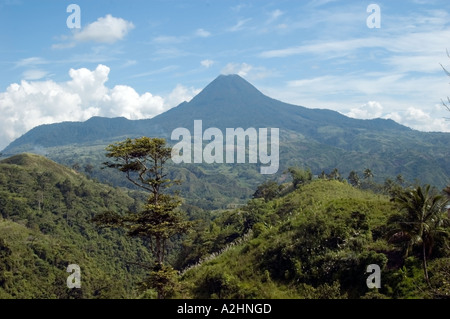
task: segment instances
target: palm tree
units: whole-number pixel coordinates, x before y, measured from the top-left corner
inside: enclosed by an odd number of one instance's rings
[[[331,172],[329,176],[331,177],[329,178],[335,180],[339,180],[341,179],[341,175],[338,169],[336,168],[334,168],[332,172]]]
[[[349,182],[355,187],[359,187],[361,183],[358,175],[355,171],[351,171],[348,177]]]
[[[369,168],[366,168],[364,171],[364,179],[366,179],[370,181],[370,179],[374,177],[374,176],[372,172]]]
[[[450,185],[449,185],[442,191],[444,191],[449,198],[450,198]]]
[[[404,214],[399,216],[391,221],[395,221],[397,227],[394,231],[392,237],[401,237],[407,240],[408,244],[405,256],[406,258],[414,245],[420,245],[422,249],[422,258],[424,274],[426,282],[430,285],[427,267],[427,258],[431,253],[436,236],[448,235],[448,229],[443,228],[449,225],[449,221],[445,216],[445,207],[448,202],[442,195],[437,195],[430,192],[431,185],[427,185],[423,188],[420,186],[414,189],[409,189],[399,193],[395,196],[394,200],[400,207]]]
[[[396,177],[396,180],[399,185],[403,185],[405,181],[402,175],[400,174],[399,173]]]
[[[325,171],[322,171],[320,175],[318,177],[319,179],[323,179],[323,180],[327,179],[327,175],[326,175]]]

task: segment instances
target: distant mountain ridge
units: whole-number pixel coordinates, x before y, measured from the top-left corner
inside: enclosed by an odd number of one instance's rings
[[[159,134],[168,137],[173,129],[177,127],[192,128],[194,119],[201,119],[206,127],[232,128],[239,127],[276,127],[313,134],[317,127],[330,125],[340,127],[362,128],[376,131],[389,130],[410,131],[412,130],[391,120],[378,119],[370,120],[362,120],[349,118],[335,111],[323,109],[311,109],[282,102],[266,96],[248,82],[238,75],[220,75],[189,102],[184,102],[173,108],[151,119],[137,120],[129,120],[123,117],[114,118],[94,117],[84,122],[66,122],[41,125],[34,128],[14,141],[3,150],[4,154],[13,154],[31,150],[35,147],[49,147],[80,143],[93,142],[128,135],[134,136]]]
[[[221,128],[248,127],[275,127],[297,131],[311,131],[317,126],[327,125],[350,126],[377,130],[394,129],[408,131],[409,129],[391,120],[358,120],[347,117],[335,111],[323,109],[311,109],[282,102],[266,96],[248,82],[238,75],[220,75],[189,102],[183,103],[155,117],[153,122],[176,123],[177,127],[191,127],[193,119],[202,119],[204,124],[209,127],[213,126]]]
[[[43,153],[61,164],[72,165],[75,160],[73,154],[77,153],[81,156],[79,162],[90,162],[82,152],[96,153],[96,163],[101,163],[104,159],[104,146],[123,139],[144,136],[167,138],[170,144],[170,135],[175,128],[182,127],[193,130],[194,120],[202,120],[203,128],[216,127],[222,130],[226,128],[280,128],[280,173],[289,166],[301,166],[310,167],[316,175],[323,170],[328,172],[337,167],[345,178],[352,169],[361,173],[366,168],[373,169],[377,181],[400,174],[409,181],[418,180],[441,187],[445,186],[450,178],[450,133],[427,133],[414,130],[387,119],[362,120],[350,118],[335,111],[324,109],[311,109],[282,102],[266,96],[239,75],[220,75],[189,102],[185,102],[151,119],[135,120],[128,120],[124,118],[110,118],[94,117],[84,122],[68,122],[39,126],[31,130],[10,144],[2,153],[7,156],[25,152]],[[206,169],[211,177],[215,174],[229,174],[226,179],[235,179],[243,174],[248,177],[240,187],[249,187],[248,191],[261,181],[261,177],[249,172],[246,167],[218,169],[213,165],[203,165],[183,167],[199,178],[205,174]],[[198,190],[199,199],[210,190],[217,189],[217,182]],[[108,177],[103,175],[100,180],[106,181]],[[82,147],[92,147],[89,151]],[[184,170],[182,175],[187,176]]]

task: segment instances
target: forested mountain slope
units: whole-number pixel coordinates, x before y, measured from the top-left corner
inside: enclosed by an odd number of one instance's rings
[[[0,161],[0,298],[126,298],[137,297],[136,285],[146,275],[146,270],[136,264],[148,264],[151,259],[148,251],[139,240],[127,238],[123,232],[107,229],[97,229],[91,219],[95,214],[106,211],[120,211],[136,209],[138,195],[116,188],[95,182],[76,172],[40,156],[29,154],[22,154]],[[81,289],[68,289],[66,283],[69,273],[65,271],[69,264],[79,264],[81,271]]]

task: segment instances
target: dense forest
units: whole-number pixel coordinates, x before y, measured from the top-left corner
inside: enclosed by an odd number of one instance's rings
[[[234,209],[208,211],[185,202],[177,210],[182,211],[191,224],[189,232],[171,237],[166,244],[167,254],[166,262],[174,271],[170,290],[165,291],[165,298],[447,298],[450,294],[450,254],[449,241],[450,225],[446,208],[448,192],[405,182],[400,175],[386,180],[384,184],[375,184],[372,171],[352,172],[346,179],[341,176],[338,169],[315,176],[307,169],[289,168],[283,182],[268,180],[256,188],[252,200]],[[147,239],[128,236],[126,230],[99,227],[93,221],[98,214],[109,212],[120,215],[142,211],[147,195],[140,191],[104,185],[71,168],[66,168],[39,155],[23,154],[0,161],[0,298],[157,298],[157,289],[148,284],[148,274],[156,266]],[[82,288],[69,289],[66,285],[68,264],[80,264]],[[366,267],[375,263],[381,267],[381,289],[368,289]]]
[[[145,275],[145,268],[137,265],[149,263],[151,257],[142,242],[125,236],[119,230],[97,229],[91,220],[96,213],[108,210],[115,211],[134,210],[141,200],[138,193],[110,187],[90,180],[78,173],[37,155],[25,154],[3,160],[0,164],[0,298],[130,298],[138,296],[137,285]],[[82,270],[82,289],[67,289],[66,278],[70,275],[66,271],[68,264],[79,264]]]

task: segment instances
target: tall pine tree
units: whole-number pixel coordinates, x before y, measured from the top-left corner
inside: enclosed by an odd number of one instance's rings
[[[158,298],[165,298],[173,288],[176,274],[172,267],[165,264],[166,250],[167,241],[174,236],[188,232],[190,224],[176,208],[180,205],[180,201],[174,196],[163,192],[180,181],[171,181],[167,176],[165,165],[171,156],[171,148],[167,147],[164,139],[143,137],[135,139],[126,139],[125,141],[110,145],[106,148],[107,152],[106,156],[114,160],[103,163],[108,167],[117,169],[124,173],[129,181],[149,193],[148,199],[142,211],[119,214],[112,212],[106,212],[95,216],[94,220],[100,227],[107,227],[122,228],[126,230],[128,235],[146,240],[155,259],[155,264],[147,281],[143,283],[144,287],[157,289]]]

